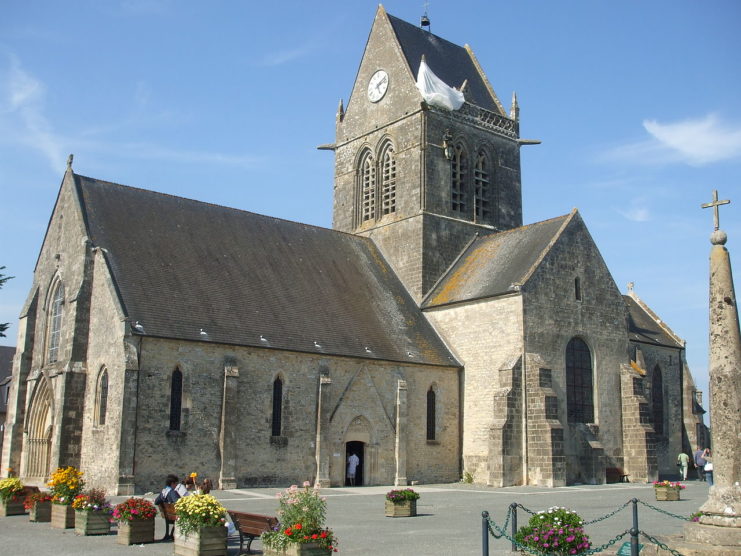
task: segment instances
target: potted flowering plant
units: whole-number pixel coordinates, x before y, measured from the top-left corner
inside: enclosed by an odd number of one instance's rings
[[[417,501],[421,496],[411,488],[405,489],[397,489],[389,491],[386,495],[385,500],[385,515],[388,517],[413,517],[417,515]]]
[[[84,481],[82,478],[83,473],[74,467],[69,466],[64,468],[60,467],[53,473],[51,479],[48,483],[52,496],[52,509],[51,526],[55,528],[71,528],[75,526],[75,515],[72,507],[72,503],[75,496],[80,493],[84,485]]]
[[[75,511],[75,532],[82,535],[98,535],[109,534],[111,525],[111,517],[112,509],[110,503],[105,499],[106,492],[102,489],[91,489],[85,493],[79,494],[75,497],[72,503],[72,507]]]
[[[117,543],[126,545],[148,543],[154,541],[155,518],[157,513],[156,506],[146,499],[133,497],[115,506],[112,516],[114,520],[118,522]]]
[[[33,522],[51,522],[51,503],[52,497],[49,492],[32,492],[25,497],[24,504],[24,508],[29,511],[29,519]]]
[[[174,542],[174,555],[193,556],[203,554],[226,554],[227,533],[226,522],[226,510],[215,497],[209,494],[195,494],[179,498],[175,504],[176,520]]]
[[[687,488],[681,482],[671,482],[667,480],[663,481],[656,481],[653,483],[655,495],[657,501],[678,501],[680,498],[680,490]]]
[[[22,495],[24,491],[24,487],[19,479],[14,477],[9,477],[4,479],[0,480],[0,517],[15,515],[21,515],[25,513]]]
[[[528,525],[520,528],[515,535],[515,539],[519,544],[548,554],[561,555],[580,554],[590,549],[591,543],[583,527],[583,521],[578,514],[563,507],[551,507],[544,511],[537,512],[530,519]]]
[[[266,532],[261,535],[265,555],[315,556],[337,552],[337,540],[331,530],[325,527],[326,505],[326,498],[320,497],[318,489],[310,489],[310,482],[304,482],[301,490],[295,485],[276,495],[280,506],[278,512],[280,522],[273,531]]]

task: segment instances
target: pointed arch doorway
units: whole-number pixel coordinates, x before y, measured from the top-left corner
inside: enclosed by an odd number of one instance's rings
[[[36,482],[46,482],[49,477],[53,428],[53,421],[52,398],[49,381],[42,376],[38,382],[32,399],[25,431],[25,461],[22,475],[25,480]]]
[[[345,458],[347,469],[345,481],[345,486],[362,486],[364,483],[364,476],[363,472],[365,459],[365,443],[360,441],[346,441]],[[355,463],[354,471],[355,473],[354,480],[349,477],[350,473],[351,461],[353,454],[359,459]]]

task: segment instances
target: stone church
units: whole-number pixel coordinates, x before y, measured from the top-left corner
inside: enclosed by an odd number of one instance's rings
[[[78,175],[68,164],[40,251],[30,292],[21,314],[2,451],[2,468],[13,467],[27,483],[43,482],[58,465],[80,466],[89,483],[122,495],[157,488],[167,472],[198,472],[223,488],[292,484],[306,479],[323,486],[344,486],[347,457],[354,452],[360,457],[357,482],[364,485],[452,482],[469,473],[475,482],[494,486],[604,483],[612,470],[622,470],[635,482],[674,472],[676,454],[703,439],[702,406],[685,359],[685,343],[631,291],[622,296],[578,211],[523,226],[520,163],[519,109],[515,98],[507,113],[472,52],[390,15],[379,6],[349,100],[336,113],[336,142],[322,147],[335,153],[333,229],[325,229]],[[464,104],[453,111],[424,100],[416,84],[422,59],[440,81],[464,95]]]

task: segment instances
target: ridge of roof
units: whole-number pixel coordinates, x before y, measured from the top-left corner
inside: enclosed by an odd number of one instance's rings
[[[624,300],[628,301],[628,300],[633,301],[637,307],[645,313],[661,330],[668,338],[672,342],[678,347],[684,348],[686,345],[686,341],[677,335],[634,291],[629,291],[628,294],[623,295]],[[626,305],[630,314],[631,305],[629,302]],[[638,329],[633,332],[637,335],[639,334]],[[651,339],[649,335],[645,335],[647,339]],[[638,323],[633,323],[637,327]]]

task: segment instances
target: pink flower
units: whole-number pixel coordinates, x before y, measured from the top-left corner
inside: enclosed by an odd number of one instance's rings
[[[303,487],[308,487],[310,486],[310,482],[308,481],[304,481],[303,483]]]

